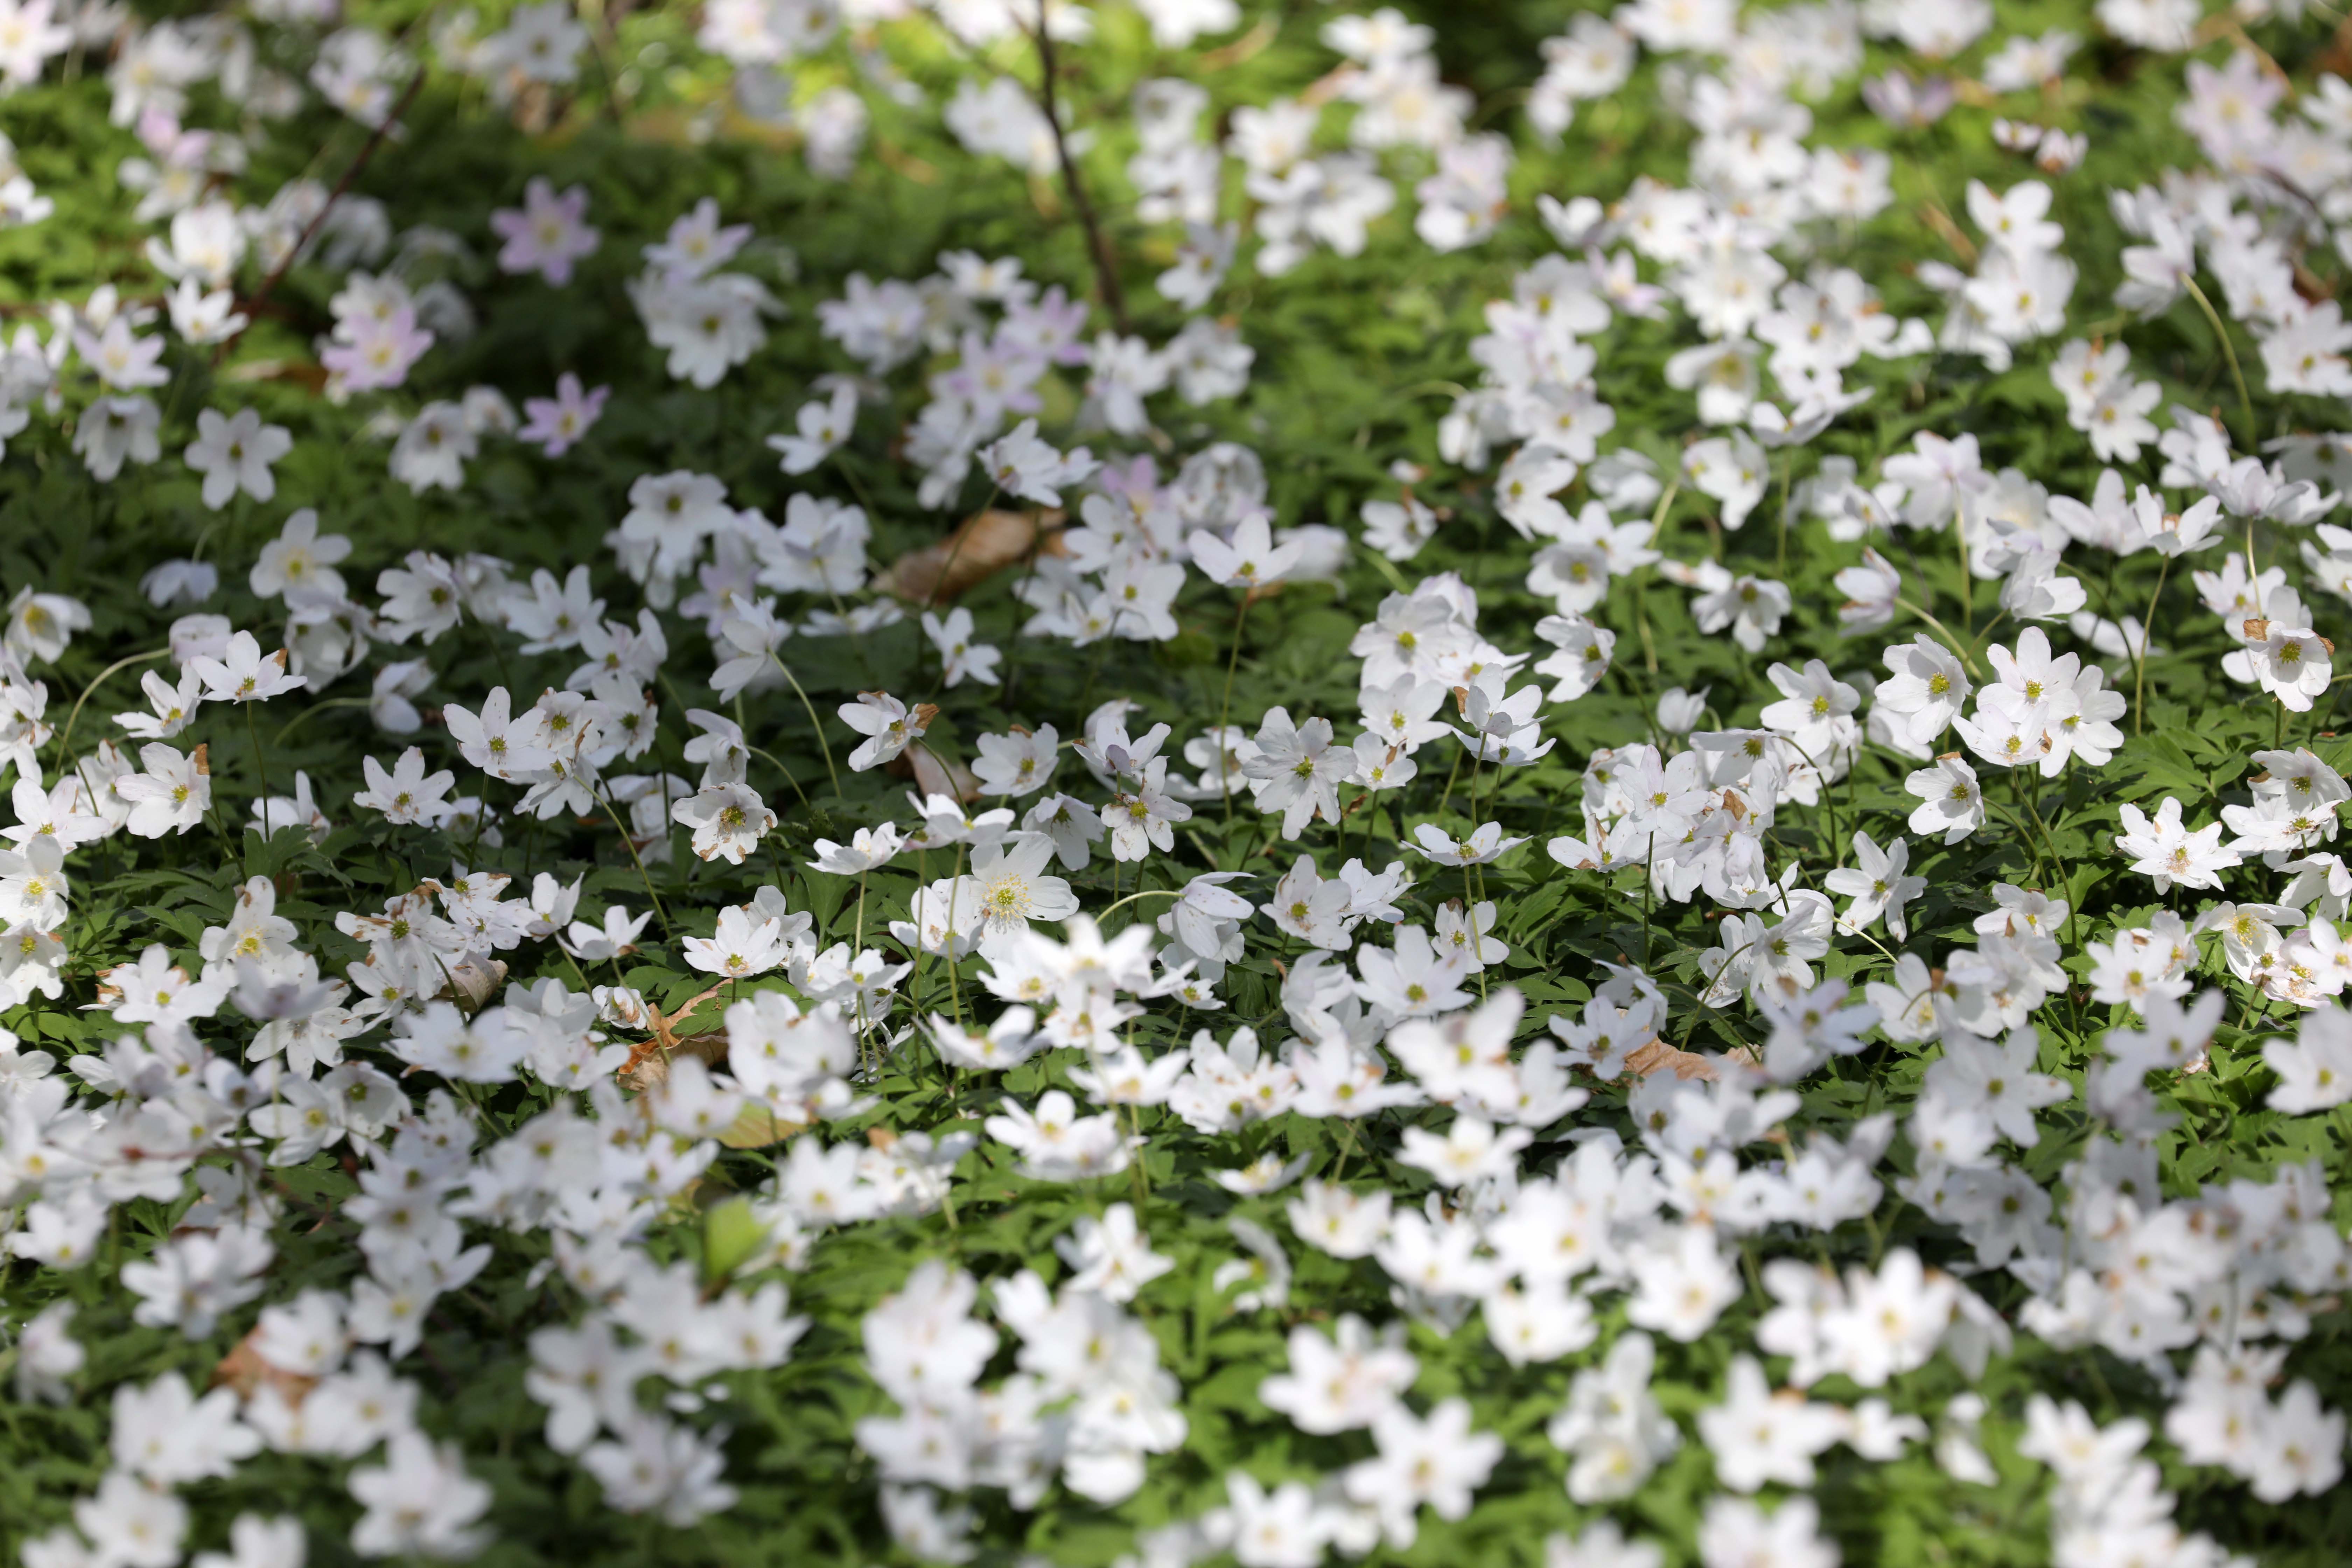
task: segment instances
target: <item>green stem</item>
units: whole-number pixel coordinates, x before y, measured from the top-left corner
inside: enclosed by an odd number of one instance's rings
[[[1451,794],[1458,779],[1463,752],[1457,746],[1439,809],[1439,814],[1443,816],[1450,805]],[[1399,825],[1400,839],[1402,833],[1402,805],[1400,805],[1400,820]]]
[[[1223,821],[1230,825],[1233,809],[1233,792],[1227,773],[1227,759],[1231,750],[1228,740],[1232,696],[1244,623],[1250,597],[1244,591],[1237,611],[1220,711],[1217,739],[1219,784],[1223,794]]]
[[[1139,1214],[1149,1198],[1149,1177],[1145,1170],[1142,1146],[1143,1141],[1139,1106],[1130,1100],[1127,1106],[1130,1133],[1135,1145],[1130,1163],[1131,1182],[1136,1206]]]
[[[2039,831],[2042,843],[2052,854],[2052,868],[2056,875],[2061,890],[2069,893],[2069,942],[2074,941],[2074,899],[2064,879],[2065,861],[2054,843],[2047,825],[2033,804],[2031,790],[2021,784],[2019,791],[2019,804]]]
[[[1787,579],[1788,546],[1790,521],[1790,473],[1793,466],[1793,453],[1783,453],[1780,477],[1780,504],[1779,510],[1778,543],[1776,574],[1782,582]]]
[[[2168,555],[2162,558],[2157,581],[2137,641],[2136,663],[2134,704],[2135,735],[2144,734],[2144,694],[2147,653],[2158,605],[2172,558]]]
[[[2041,848],[2032,833],[2028,831],[2014,811],[2000,805],[1987,797],[1982,797],[1987,805],[2002,814],[2028,848],[2032,875],[2042,880],[2045,875],[2041,859]]]
[[[793,788],[805,808],[811,805],[809,798],[786,764],[768,752],[750,744],[747,740],[745,746],[746,752],[768,762],[780,772]]]
[[[1899,597],[1895,602],[1897,607],[1913,614],[1937,632],[1962,662],[1971,676],[1982,679],[1982,672],[1970,653],[1968,642],[1956,636],[1941,622],[1927,610]]]
[[[2258,426],[2248,389],[2231,334],[2210,300],[2192,277],[2184,276],[2183,280],[2188,292],[2202,310],[2216,334],[2221,346],[2239,399],[2245,427],[2243,437],[2246,450],[2252,454],[2258,447]]]
[[[675,940],[674,928],[654,888],[648,872],[635,843],[633,834],[620,816],[608,791],[601,792],[598,796],[620,834],[667,938]]]
[[[172,651],[169,647],[122,658],[106,668],[86,687],[77,700],[61,734],[58,756],[60,772],[70,754],[69,746],[74,728],[83,706],[97,688],[114,674],[131,666],[170,657]]]
[[[2253,518],[2250,515],[2244,519],[2245,556],[2249,583],[2254,596],[2257,619],[2264,618],[2263,593],[2255,552]]]
[[[232,838],[226,821],[226,811],[222,802],[219,790],[215,789],[208,799],[207,815],[213,822],[223,844],[225,860],[236,858],[239,853],[237,842]],[[85,777],[84,787],[89,787]]]
[[[1653,946],[1652,928],[1654,890],[1654,865],[1655,830],[1649,837],[1643,872],[1643,963],[1648,964]],[[1477,940],[1475,911],[1472,917],[1472,935],[1475,943]]]
[[[318,701],[301,710],[280,729],[273,743],[282,744],[292,731],[313,714],[325,710],[352,708],[363,708],[371,705],[373,699],[365,697],[344,697]]]
[[[925,962],[929,950],[922,939],[922,924],[929,912],[928,854],[926,849],[917,848],[916,889],[910,909],[915,933],[911,956],[912,968],[908,994],[919,1020],[922,1015],[924,996]]]
[[[1678,493],[1682,476],[1679,466],[1677,466],[1654,509],[1651,521],[1653,533],[1651,542],[1654,544],[1666,515]]]
[[[258,741],[257,725],[253,713],[258,703],[249,700],[244,703],[249,743],[253,747],[258,793],[256,802],[261,812],[261,835],[266,845],[268,838],[267,804],[269,797],[265,754]]]
[[[829,744],[823,731],[822,722],[813,703],[789,668],[772,647],[771,657],[800,700],[811,721],[835,796],[840,795],[840,784]]]
[[[1959,568],[1958,594],[1962,614],[1963,631],[1972,643],[1973,581],[1965,528],[1965,502],[1956,489],[1954,520],[1955,538]]]
[[[1109,914],[1123,907],[1139,900],[1150,897],[1182,898],[1186,889],[1141,889],[1118,899],[1106,908],[1097,919],[1098,926],[1107,919]]]
[[[966,847],[960,841],[951,878],[944,949],[950,973],[952,1011],[960,1027],[964,1025],[960,989],[960,963],[955,949],[954,921]]]

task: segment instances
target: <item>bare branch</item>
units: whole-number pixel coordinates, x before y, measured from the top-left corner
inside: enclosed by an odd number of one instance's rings
[[[1100,299],[1121,336],[1130,332],[1122,290],[1110,248],[1069,149],[1058,110],[1055,52],[1046,19],[1044,0],[1040,0],[1037,24],[1034,31],[1041,62],[1043,110],[1049,124],[1064,182],[1088,241]]]
[[[400,99],[371,133],[317,213],[312,216],[278,266],[269,273],[253,297],[242,306],[250,328],[288,271],[310,244],[337,200],[345,195],[371,161],[379,145],[411,106],[425,77],[427,68],[420,62]],[[214,362],[216,365],[247,329],[242,328],[223,341],[215,352]]]

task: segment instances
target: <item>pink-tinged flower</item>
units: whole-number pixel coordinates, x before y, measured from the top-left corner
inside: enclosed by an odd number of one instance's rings
[[[349,318],[339,327],[349,333],[349,341],[330,344],[320,354],[321,364],[352,392],[391,389],[403,384],[409,371],[435,342],[435,333],[417,325],[413,308],[404,305],[381,317],[364,314]]]
[[[575,184],[558,195],[546,179],[535,177],[528,183],[522,209],[497,209],[490,216],[491,227],[506,241],[497,259],[501,271],[510,274],[538,273],[550,284],[560,287],[569,284],[575,263],[594,253],[600,243],[600,233],[583,221],[589,198],[585,186]]]
[[[548,458],[560,457],[581,440],[598,419],[611,391],[608,385],[583,392],[579,377],[568,371],[559,377],[554,398],[528,398],[524,403],[526,423],[517,436],[520,440],[540,446]]]

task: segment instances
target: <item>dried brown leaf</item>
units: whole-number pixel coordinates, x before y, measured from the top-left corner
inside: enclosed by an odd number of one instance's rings
[[[217,1363],[210,1378],[211,1386],[229,1386],[243,1399],[250,1399],[264,1386],[275,1388],[289,1407],[298,1407],[318,1379],[280,1368],[264,1359],[255,1346],[261,1331],[257,1325]]]
[[[447,982],[442,992],[444,996],[459,1002],[468,1014],[479,1011],[498,991],[507,976],[509,966],[503,961],[468,952],[456,962],[444,965]]]
[[[973,514],[945,538],[901,556],[874,580],[876,587],[903,600],[919,605],[949,602],[992,575],[1026,559],[1034,546],[1053,553],[1060,553],[1059,531],[1065,515],[1059,511],[1034,513],[992,510]]]
[[[980,800],[983,787],[968,767],[951,759],[943,760],[920,742],[911,745],[884,766],[886,773],[894,777],[912,778],[925,795],[940,795],[966,804]]]
[[[313,361],[278,360],[250,361],[227,366],[218,373],[220,381],[233,383],[289,382],[313,392],[322,392],[328,380],[328,373],[324,366]]]
[[[754,1150],[771,1146],[805,1131],[808,1124],[784,1121],[764,1105],[755,1102],[745,1105],[730,1126],[719,1135],[718,1141],[725,1147],[741,1150]]]
[[[699,1006],[727,989],[729,982],[720,982],[688,1000],[676,1013],[666,1016],[648,1001],[645,1008],[652,1026],[652,1037],[637,1045],[630,1060],[615,1075],[623,1086],[642,1094],[660,1086],[667,1078],[667,1054],[683,1051],[714,1065],[725,1059],[729,1041],[724,1028],[680,1037],[675,1026],[693,1015]]]
[[[1654,1040],[1627,1055],[1624,1063],[1625,1071],[1635,1076],[1645,1078],[1662,1071],[1671,1071],[1679,1079],[1686,1081],[1694,1079],[1714,1080],[1718,1075],[1713,1061],[1707,1057],[1677,1049],[1662,1039]]]

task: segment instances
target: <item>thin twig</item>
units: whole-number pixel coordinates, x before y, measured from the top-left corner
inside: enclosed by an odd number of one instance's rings
[[[1039,0],[1037,25],[1034,34],[1040,57],[1042,81],[1041,106],[1050,127],[1060,169],[1071,201],[1087,237],[1101,300],[1120,336],[1129,335],[1129,325],[1122,292],[1111,252],[1067,144],[1057,106],[1056,61],[1044,0]]]
[[[381,142],[403,118],[418,94],[428,69],[421,61],[398,101],[372,132],[323,204],[304,226],[293,245],[243,308],[248,322],[223,340],[215,351],[213,362],[217,365],[260,312],[282,279],[312,240],[330,212],[366,168]]]

